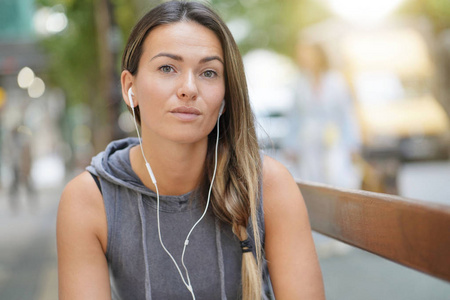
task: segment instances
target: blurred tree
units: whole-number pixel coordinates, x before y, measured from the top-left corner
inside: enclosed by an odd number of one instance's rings
[[[330,15],[329,11],[320,1],[308,0],[287,0],[283,1],[269,0],[210,0],[213,6],[227,22],[234,31],[236,39],[243,54],[252,49],[259,48],[268,48],[287,55],[292,56],[299,31],[306,26],[324,19]]]
[[[436,62],[437,76],[434,89],[437,99],[442,105],[450,118],[450,0],[409,0],[402,5],[399,10],[399,14],[419,16],[424,16],[431,23],[434,34],[431,47],[434,60]]]
[[[418,15],[422,15],[427,17],[432,23],[436,32],[437,33],[443,30],[450,28],[450,1],[446,0],[408,0],[400,7],[399,12],[401,14]]]
[[[138,4],[144,1],[114,0],[36,0],[36,6],[54,7],[56,5],[63,5],[67,17],[69,21],[68,27],[61,33],[45,37],[40,41],[50,58],[48,76],[51,83],[64,89],[67,97],[67,108],[79,103],[86,103],[93,111],[89,126],[94,129],[92,138],[95,151],[101,150],[112,139],[122,137],[123,133],[117,126],[117,119],[122,109],[120,86],[120,55],[126,38],[135,22],[138,11]]]

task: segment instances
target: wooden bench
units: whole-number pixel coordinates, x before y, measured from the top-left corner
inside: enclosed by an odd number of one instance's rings
[[[390,195],[356,190],[345,190],[308,182],[297,181],[306,203],[312,228],[315,231],[345,243],[373,253],[392,261],[450,282],[450,206],[408,199]]]

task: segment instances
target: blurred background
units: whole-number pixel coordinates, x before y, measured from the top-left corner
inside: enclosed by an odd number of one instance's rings
[[[450,19],[450,0],[383,0],[373,1],[343,0],[210,0],[211,4],[227,22],[243,54],[252,105],[258,122],[258,134],[263,151],[285,163],[296,178],[344,188],[361,189],[450,205]],[[57,299],[57,269],[55,235],[56,212],[60,194],[66,182],[85,168],[93,155],[102,150],[110,140],[134,135],[131,118],[121,98],[120,85],[120,57],[130,30],[139,17],[161,1],[126,0],[0,0],[0,299]],[[327,299],[450,299],[450,284],[395,264],[365,252],[315,234],[315,240],[324,277]]]

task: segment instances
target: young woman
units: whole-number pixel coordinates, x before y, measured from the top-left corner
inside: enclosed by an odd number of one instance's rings
[[[300,192],[289,172],[275,160],[261,155],[258,146],[241,57],[230,32],[222,20],[209,8],[199,3],[171,1],[157,7],[148,13],[137,23],[130,36],[123,55],[121,80],[123,97],[141,128],[142,139],[130,138],[112,142],[105,151],[94,157],[87,171],[72,180],[64,190],[59,207],[57,228],[60,299],[265,299],[272,286],[276,299],[324,299],[324,292],[321,274],[312,238],[306,209]]]

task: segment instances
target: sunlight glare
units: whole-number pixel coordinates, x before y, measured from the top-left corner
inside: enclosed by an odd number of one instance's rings
[[[357,22],[361,22],[365,23],[378,21],[385,17],[395,10],[404,0],[382,0],[372,1],[350,0],[327,0],[332,10],[342,17],[351,21]]]

